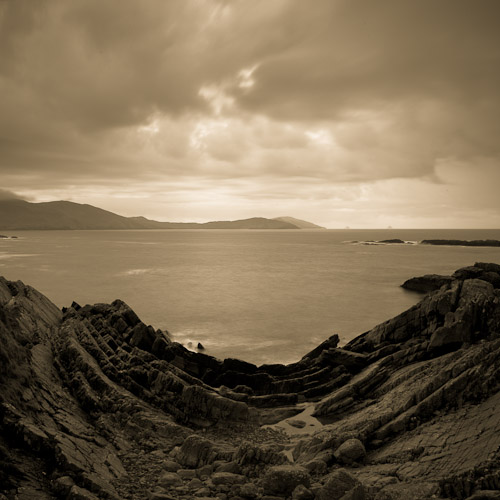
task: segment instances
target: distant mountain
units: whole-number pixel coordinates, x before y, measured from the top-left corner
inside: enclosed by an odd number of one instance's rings
[[[324,227],[314,224],[310,222],[288,216],[281,216],[283,217],[279,217],[272,219],[275,220],[285,222],[292,224],[301,229],[325,229]]]
[[[0,230],[75,230],[116,229],[301,229],[299,225],[287,220],[260,218],[261,217],[232,221],[217,221],[205,223],[185,223],[161,222],[148,219],[144,217],[124,217],[108,211],[86,204],[80,204],[67,201],[59,201],[40,203],[33,203],[22,200],[0,200]]]

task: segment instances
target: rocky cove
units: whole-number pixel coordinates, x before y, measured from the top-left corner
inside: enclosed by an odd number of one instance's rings
[[[340,347],[335,334],[294,364],[257,366],[237,359],[222,360],[188,350],[170,339],[168,333],[144,324],[124,302],[69,307],[62,311],[29,285],[0,278],[0,499],[161,499],[280,500],[475,498],[500,498],[500,264],[477,263],[447,276],[428,275],[406,282],[404,287],[425,293],[418,304]]]

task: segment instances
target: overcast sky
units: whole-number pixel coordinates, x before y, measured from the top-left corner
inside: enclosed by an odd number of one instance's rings
[[[92,204],[127,216],[140,215],[166,221],[200,221],[290,215],[330,227],[500,227],[500,0],[64,0],[58,1],[0,0],[0,198],[16,195],[32,201],[68,200]]]

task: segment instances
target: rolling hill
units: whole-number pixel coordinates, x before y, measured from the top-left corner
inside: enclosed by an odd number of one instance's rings
[[[82,204],[66,201],[58,201],[38,203],[33,203],[22,200],[2,200],[0,204],[0,230],[93,230],[116,229],[298,229],[314,227],[320,227],[313,224],[288,217],[273,219],[257,217],[242,220],[226,221],[215,221],[204,223],[187,223],[161,222],[141,217],[126,217],[86,204]]]

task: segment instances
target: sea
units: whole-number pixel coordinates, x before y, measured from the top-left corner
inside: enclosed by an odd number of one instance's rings
[[[10,280],[20,280],[38,289],[59,307],[68,306],[74,301],[80,304],[108,303],[119,298],[131,306],[145,323],[169,332],[172,339],[195,351],[200,342],[205,353],[220,358],[235,357],[257,364],[294,362],[333,334],[339,334],[341,345],[417,303],[422,295],[402,289],[400,285],[408,278],[430,273],[447,274],[478,261],[500,263],[500,248],[420,245],[415,243],[425,239],[500,239],[500,230],[350,230],[182,230],[16,231],[14,239],[0,239],[0,274]],[[375,244],[371,242],[395,238],[402,239],[409,244]]]

